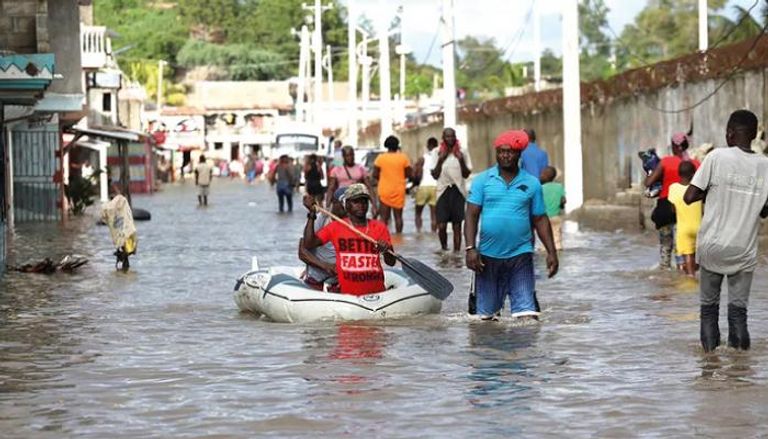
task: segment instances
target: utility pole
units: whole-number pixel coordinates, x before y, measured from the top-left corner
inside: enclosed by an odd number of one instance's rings
[[[698,13],[699,35],[699,50],[702,52],[708,50],[708,7],[707,0],[698,0]]]
[[[304,106],[304,120],[307,122],[312,122],[314,117],[314,113],[311,109],[310,102],[314,102],[313,96],[309,89],[311,83],[312,73],[312,50],[311,45],[312,35],[307,28],[305,51],[304,77],[305,79],[305,94],[306,100]]]
[[[563,0],[563,29],[562,36],[563,58],[563,116],[564,138],[563,142],[565,173],[565,188],[569,199],[565,210],[570,213],[583,205],[583,171],[581,133],[580,83],[579,58],[578,2],[578,0]]]
[[[406,104],[405,91],[406,69],[406,55],[410,52],[409,48],[402,44],[399,44],[396,48],[396,53],[400,56],[399,81],[399,113],[398,117],[401,124],[405,121],[405,110]]]
[[[535,0],[533,5],[534,11],[534,21],[533,25],[534,41],[534,90],[537,92],[541,90],[541,47],[540,24],[540,12],[539,1]]]
[[[400,64],[399,92],[401,100],[405,101],[405,84],[406,56],[405,56],[408,52],[406,48],[402,45],[399,46]]]
[[[321,0],[315,0],[314,6],[310,7],[305,4],[302,5],[305,10],[312,10],[314,14],[314,26],[312,38],[312,42],[315,59],[314,67],[315,71],[314,74],[315,82],[314,86],[313,119],[316,124],[319,118],[320,108],[322,100],[322,59],[323,55],[322,32],[322,12],[332,8],[332,5],[322,6]]]
[[[456,92],[454,59],[455,55],[454,18],[453,0],[443,0],[442,31],[443,49],[442,53],[443,63],[443,99],[444,127],[456,127]]]
[[[315,74],[313,112],[313,121],[318,124],[320,112],[320,107],[322,100],[322,27],[321,23],[322,19],[322,11],[321,0],[315,0],[314,13],[314,32],[313,39],[315,62]]]
[[[328,88],[329,98],[329,102],[334,105],[335,101],[335,93],[333,80],[332,61],[332,55],[331,46],[327,44],[326,48],[327,58],[327,74],[328,82],[329,90]]]
[[[367,128],[368,122],[368,110],[370,99],[370,77],[372,58],[367,53],[368,38],[367,34],[363,34],[362,51],[362,55],[360,60],[362,71],[362,118],[363,126]]]
[[[158,120],[159,120],[162,108],[163,86],[163,73],[164,65],[167,64],[164,60],[158,60],[158,73],[157,94],[156,103],[158,115]]]
[[[404,124],[406,120],[406,96],[405,92],[406,84],[406,57],[410,52],[410,48],[405,45],[404,40],[404,29],[407,27],[405,22],[407,15],[405,12],[405,5],[401,4],[399,11],[399,43],[396,49],[396,53],[400,56],[399,77],[399,111],[398,120],[400,124]]]
[[[379,54],[380,104],[381,123],[380,144],[383,144],[386,137],[392,134],[391,88],[390,77],[389,29],[389,14],[381,13],[378,24]],[[378,0],[382,10],[386,7],[386,0]]]
[[[308,60],[310,48],[309,49],[310,41],[308,26],[303,25],[300,32],[300,44],[299,69],[297,89],[296,112],[295,120],[302,122],[306,121],[305,114],[305,101],[304,101],[306,93],[305,87],[307,82],[308,72]]]
[[[348,112],[347,143],[357,147],[358,140],[358,126],[357,103],[357,64],[356,41],[356,26],[357,18],[355,4],[355,0],[348,0],[348,104]]]

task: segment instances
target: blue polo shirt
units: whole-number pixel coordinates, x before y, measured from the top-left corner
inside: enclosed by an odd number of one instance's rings
[[[533,253],[531,217],[546,214],[541,183],[525,170],[520,169],[517,176],[508,184],[499,174],[498,166],[495,166],[476,176],[473,180],[467,201],[481,207],[479,252],[483,255],[495,258],[507,259],[525,253]]]
[[[543,169],[549,165],[547,152],[539,147],[536,142],[530,142],[526,148],[522,151],[520,161],[520,168],[526,171],[537,179],[539,179]]]

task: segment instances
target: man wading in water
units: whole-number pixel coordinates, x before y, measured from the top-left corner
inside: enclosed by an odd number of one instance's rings
[[[477,298],[477,313],[485,320],[494,320],[504,304],[504,300],[508,296],[513,317],[537,319],[539,314],[536,302],[533,263],[533,246],[532,223],[547,252],[547,265],[549,278],[557,273],[559,264],[549,220],[546,213],[541,184],[538,178],[519,168],[518,164],[522,150],[528,145],[528,135],[523,131],[511,131],[500,134],[494,142],[498,164],[481,173],[473,180],[467,201],[465,230],[467,267],[475,272],[475,287]],[[479,246],[475,246],[479,222],[481,225]]]
[[[710,352],[720,345],[719,318],[719,304],[722,282],[727,276],[729,301],[728,308],[728,345],[734,349],[750,349],[750,338],[747,326],[747,307],[754,270],[757,264],[757,236],[761,218],[768,218],[768,158],[751,150],[751,142],[756,137],[758,121],[754,114],[746,110],[739,110],[731,114],[726,131],[726,140],[729,148],[717,148],[707,155],[684,194],[684,203],[691,204],[700,200],[705,200],[704,214],[698,234],[696,259],[700,266],[700,337],[704,352]]]
[[[314,225],[316,217],[315,209],[316,201],[312,196],[305,196],[303,200],[304,205],[309,211],[308,218],[303,237],[304,247],[310,250],[332,241],[336,254],[336,272],[338,277],[341,294],[363,295],[385,291],[384,276],[380,256],[383,252],[384,260],[389,266],[395,265],[396,259],[392,254],[385,251],[393,249],[389,232],[383,222],[366,218],[371,195],[364,184],[357,183],[348,187],[342,198],[347,215],[346,223],[377,241],[376,245],[357,235],[344,224],[334,221],[316,232]]]

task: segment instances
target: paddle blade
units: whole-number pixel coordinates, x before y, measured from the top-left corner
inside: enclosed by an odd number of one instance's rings
[[[453,284],[447,279],[430,267],[420,261],[403,257],[398,255],[401,263],[406,274],[417,284],[423,288],[429,293],[440,300],[445,300],[452,292],[454,288]]]

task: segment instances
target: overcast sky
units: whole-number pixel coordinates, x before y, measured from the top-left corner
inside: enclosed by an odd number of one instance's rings
[[[454,0],[456,29],[456,35],[458,40],[467,35],[495,38],[498,48],[507,49],[507,58],[513,61],[527,61],[533,59],[533,31],[531,23],[525,21],[534,0]],[[425,60],[434,65],[441,65],[441,37],[439,33],[438,22],[442,5],[442,0],[354,0],[360,11],[373,21],[383,13],[389,17],[393,17],[399,5],[403,5],[404,32],[403,37],[404,43],[413,50],[415,58],[420,62]],[[561,45],[560,12],[562,0],[538,0],[540,9],[541,23],[542,49],[549,48],[559,54]],[[609,25],[619,35],[625,25],[632,22],[634,18],[647,4],[647,0],[604,0],[609,9]],[[730,0],[726,9],[728,16],[734,16],[732,5],[738,5],[748,8],[754,4],[756,0]],[[753,9],[753,15],[758,16],[760,5]],[[344,4],[350,0],[339,0]],[[435,41],[431,51],[430,44]],[[695,39],[698,35],[690,35]]]

